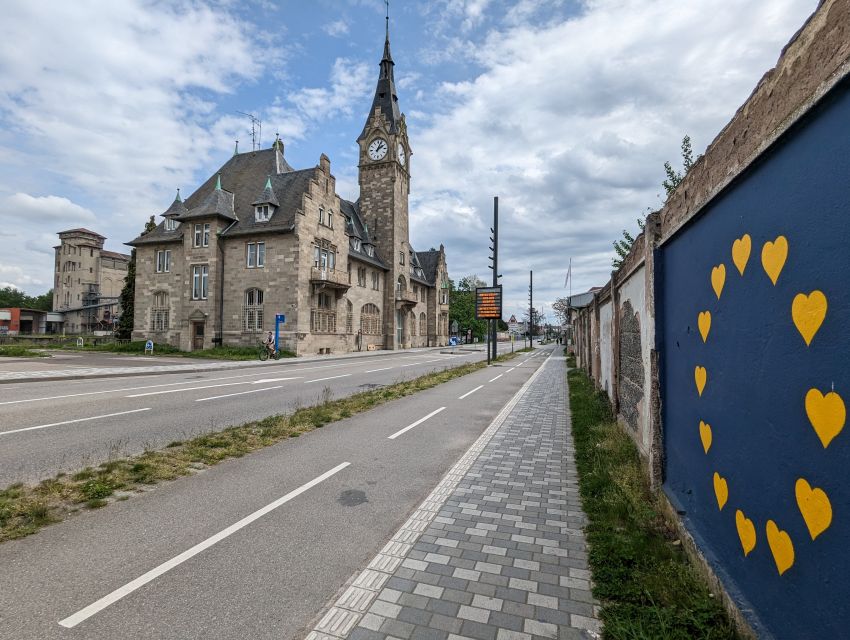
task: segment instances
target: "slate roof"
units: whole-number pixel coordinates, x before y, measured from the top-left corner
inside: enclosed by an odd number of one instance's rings
[[[271,176],[269,176],[262,192],[252,203],[252,205],[273,204],[276,208],[280,205],[273,188],[271,184]]]
[[[340,203],[341,213],[346,217],[346,231],[350,237],[359,239],[361,243],[360,251],[356,251],[349,245],[349,257],[354,258],[378,267],[384,270],[388,269],[374,244],[367,227],[360,214],[359,205],[359,200],[355,204],[340,198]],[[366,245],[372,245],[374,252],[374,256],[369,256],[366,252]]]
[[[394,63],[391,56],[388,29],[387,31],[383,58],[380,63],[380,71],[375,93],[367,122],[358,140],[363,139],[366,135],[369,120],[378,106],[386,118],[389,126],[389,133],[397,133],[401,116],[394,80]]]
[[[130,255],[120,253],[111,251],[102,250],[100,256],[114,259],[126,261],[130,261]]]
[[[424,272],[428,283],[434,286],[437,286],[437,268],[439,263],[440,251],[438,250],[428,250],[430,251],[418,252],[415,253]]]
[[[593,290],[584,293],[578,294],[568,297],[568,303],[571,308],[583,308],[592,303],[594,297],[595,291]]]
[[[90,230],[83,228],[75,228],[70,230],[62,231],[58,232],[58,236],[59,235],[71,233],[83,233],[92,235],[105,240],[106,238],[100,234]]]
[[[175,199],[166,211],[161,214],[164,217],[176,216],[181,215],[188,213],[188,209],[180,196],[179,189]]]
[[[233,193],[221,188],[216,188],[211,191],[199,206],[190,209],[185,213],[178,216],[175,219],[181,222],[200,218],[204,218],[212,216],[219,216],[232,221],[237,219],[235,214],[234,203],[235,198]]]

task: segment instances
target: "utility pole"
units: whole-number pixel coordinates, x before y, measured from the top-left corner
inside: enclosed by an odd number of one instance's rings
[[[529,323],[528,327],[529,339],[529,347],[533,347],[533,272],[534,271],[530,270],[529,299]]]
[[[490,229],[493,234],[491,239],[493,243],[493,277],[492,281],[493,287],[497,287],[499,284],[498,280],[500,276],[498,274],[498,195],[494,199],[494,215],[493,213],[494,226]],[[491,322],[491,329],[492,359],[495,360],[497,356],[497,342],[498,320],[494,319]]]

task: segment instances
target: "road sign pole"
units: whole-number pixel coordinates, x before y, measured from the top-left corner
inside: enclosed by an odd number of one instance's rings
[[[279,343],[280,333],[280,326],[285,323],[285,314],[276,314],[275,319],[275,326],[274,347],[277,352],[280,348]]]

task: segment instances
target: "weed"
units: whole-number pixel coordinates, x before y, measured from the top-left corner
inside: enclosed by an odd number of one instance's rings
[[[83,499],[82,501],[88,500],[89,501],[101,499],[110,496],[113,492],[113,486],[109,483],[99,479],[90,479],[83,484],[80,488],[79,491]]]

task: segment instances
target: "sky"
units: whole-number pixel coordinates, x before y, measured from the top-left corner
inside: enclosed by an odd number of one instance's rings
[[[663,204],[664,161],[681,167],[680,140],[690,134],[695,154],[702,153],[779,57],[782,48],[816,8],[815,0],[408,0],[390,2],[390,30],[400,107],[406,115],[411,147],[410,241],[418,251],[445,244],[450,275],[455,281],[472,273],[489,282],[489,238],[494,196],[500,197],[500,261],[506,318],[527,308],[529,269],[534,271],[535,304],[553,322],[552,301],[605,283],[610,276],[613,245],[625,229],[637,234],[637,218]],[[232,155],[237,138],[241,152],[252,148],[250,112],[261,120],[264,149],[280,133],[288,162],[297,169],[315,166],[323,152],[330,157],[340,197],[357,199],[357,138],[368,114],[384,45],[384,0],[226,0],[208,1],[78,0],[60,3],[6,0],[0,30],[0,282],[37,296],[52,287],[53,251],[60,230],[83,226],[107,236],[106,249],[126,252],[148,218],[167,209],[178,187],[188,195]],[[564,280],[571,259],[571,289]]]

